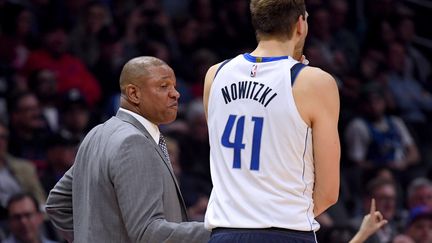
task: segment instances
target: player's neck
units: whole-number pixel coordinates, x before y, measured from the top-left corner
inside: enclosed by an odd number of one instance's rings
[[[282,41],[281,41],[273,39],[269,40],[261,40],[258,44],[257,48],[252,52],[251,53],[252,56],[269,57],[274,56],[293,56],[294,54],[295,44],[292,40]]]

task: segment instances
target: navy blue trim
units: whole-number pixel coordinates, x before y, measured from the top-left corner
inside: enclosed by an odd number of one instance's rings
[[[284,56],[266,57],[256,57],[249,54],[250,53],[248,53],[243,54],[243,55],[245,59],[251,62],[257,63],[266,62],[276,61],[286,59],[288,59],[288,56]]]
[[[213,79],[217,78],[216,77],[216,76],[222,67],[230,61],[233,59],[228,59],[224,61],[218,68],[215,74]]]
[[[291,68],[291,85],[294,85],[295,80],[298,75],[298,74],[306,65],[301,63],[298,63],[294,64]]]
[[[307,148],[308,137],[309,131],[309,126],[306,131],[305,142],[304,150],[302,158],[302,166],[303,164],[302,173],[302,180],[305,186],[303,193],[304,196],[307,189],[307,185],[304,180],[305,168],[305,156]],[[311,230],[313,229],[311,221],[308,214],[311,206],[311,204],[309,200],[308,210],[307,208],[306,216],[311,228]]]

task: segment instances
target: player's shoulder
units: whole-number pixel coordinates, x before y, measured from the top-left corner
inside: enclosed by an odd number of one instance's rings
[[[207,73],[207,77],[214,77],[216,73],[219,68],[223,63],[224,62],[220,62],[218,63],[213,65],[208,69]]]
[[[321,69],[316,67],[306,66],[299,74],[298,76],[299,82],[296,81],[298,84],[307,88],[318,91],[318,92],[326,90],[337,90],[337,84],[335,79],[332,75],[325,71]]]
[[[220,68],[227,63],[227,62],[232,59],[228,59],[213,65],[208,69],[206,76],[206,80],[210,81],[214,79]]]
[[[330,84],[334,84],[336,82],[334,77],[329,73],[321,69],[321,68],[309,66],[306,66],[303,71],[302,73],[305,78],[311,82],[318,83],[326,84],[326,83]]]
[[[209,68],[209,72],[211,70],[215,72],[216,72],[226,64],[234,58],[229,58],[231,59],[227,59],[216,64],[215,64]]]
[[[214,71],[212,70],[216,71],[223,63],[224,62],[220,62],[218,63],[217,63],[213,65],[209,68],[209,72],[211,70]]]

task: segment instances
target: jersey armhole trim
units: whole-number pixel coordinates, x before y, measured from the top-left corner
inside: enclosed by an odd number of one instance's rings
[[[294,64],[291,68],[291,86],[293,86],[296,78],[297,78],[298,75],[301,70],[305,67],[306,67],[306,65],[301,63],[298,63]]]
[[[228,63],[228,62],[232,60],[233,59],[228,59],[223,62],[222,63],[218,68],[213,78],[213,81],[215,79],[218,73],[224,65]]]

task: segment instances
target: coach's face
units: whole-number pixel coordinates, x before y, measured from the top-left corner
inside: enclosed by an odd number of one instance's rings
[[[139,97],[140,101],[138,106],[141,115],[152,122],[157,125],[164,124],[172,122],[176,119],[178,106],[178,100],[180,96],[179,92],[176,89],[176,79],[173,70],[169,67],[165,65],[155,66],[147,68],[150,75],[143,77],[139,81],[140,84],[139,89],[140,96]]]

